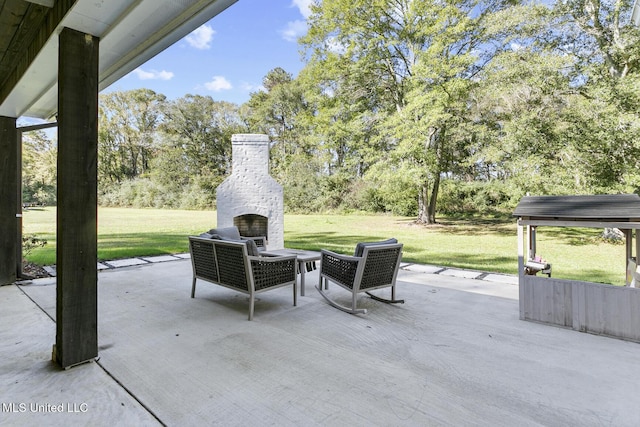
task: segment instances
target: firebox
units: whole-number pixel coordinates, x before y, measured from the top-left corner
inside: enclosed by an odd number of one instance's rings
[[[263,237],[268,237],[268,218],[264,216],[255,214],[247,214],[234,217],[233,221],[235,226],[238,228],[241,236],[252,237],[265,236]]]

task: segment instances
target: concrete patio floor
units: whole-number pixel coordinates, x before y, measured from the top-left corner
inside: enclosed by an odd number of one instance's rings
[[[55,279],[41,279],[22,285],[0,286],[0,425],[80,425],[257,426],[344,425],[367,426],[640,426],[640,405],[636,402],[640,385],[640,344],[523,321],[518,318],[518,288],[514,277],[406,264],[399,274],[398,295],[406,304],[390,306],[361,296],[360,305],[370,310],[366,315],[353,316],[330,307],[314,288],[318,274],[308,273],[306,294],[293,308],[290,289],[280,289],[259,295],[253,321],[247,321],[248,301],[244,295],[200,281],[194,299],[190,299],[191,261],[179,260],[104,270],[99,273],[99,360],[62,371],[50,362],[55,335]],[[350,295],[334,285],[328,291],[346,304]]]

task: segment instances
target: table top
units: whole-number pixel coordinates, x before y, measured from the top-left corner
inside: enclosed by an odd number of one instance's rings
[[[297,249],[291,249],[286,248],[282,249],[274,250],[269,250],[262,252],[262,254],[269,255],[276,255],[280,256],[285,255],[295,255],[299,261],[313,261],[321,259],[321,253],[316,251],[301,250]]]

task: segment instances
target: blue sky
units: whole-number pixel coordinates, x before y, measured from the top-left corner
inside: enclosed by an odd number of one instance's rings
[[[281,67],[296,76],[303,67],[297,38],[306,33],[306,20],[312,0],[240,0],[198,29],[107,88],[101,93],[146,88],[165,95],[170,99],[176,99],[188,94],[210,95],[215,100],[232,102],[240,104],[248,100],[251,92],[260,90],[263,77],[275,67]]]

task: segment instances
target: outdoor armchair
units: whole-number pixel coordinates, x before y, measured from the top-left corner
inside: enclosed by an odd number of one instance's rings
[[[402,255],[402,245],[394,239],[382,242],[358,243],[354,256],[341,255],[327,250],[321,250],[320,284],[316,288],[325,299],[334,307],[352,314],[367,313],[366,309],[357,309],[357,294],[364,292],[376,300],[388,303],[404,303],[404,300],[397,300],[395,294],[396,279]],[[328,282],[333,282],[351,293],[351,307],[345,306],[338,303],[327,294]],[[371,294],[371,290],[391,287],[391,300]]]

